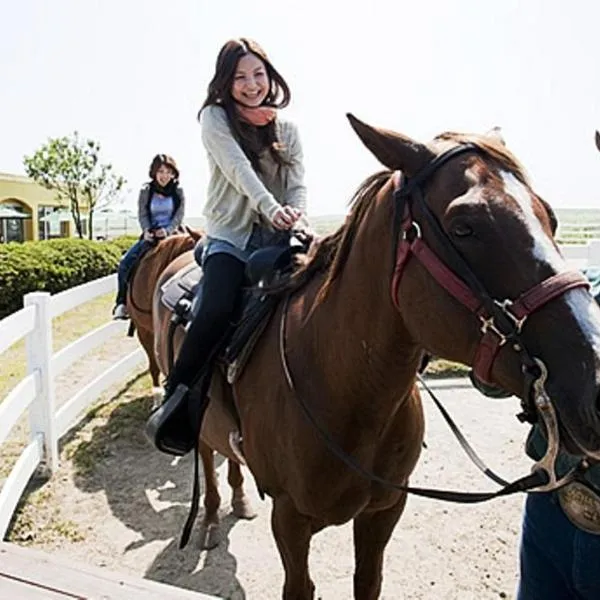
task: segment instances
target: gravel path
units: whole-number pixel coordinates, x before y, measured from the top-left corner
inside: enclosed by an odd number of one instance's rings
[[[138,575],[231,600],[281,598],[282,570],[269,526],[270,502],[258,500],[251,477],[247,486],[259,515],[253,522],[236,521],[229,513],[225,464],[219,467],[223,502],[222,525],[225,538],[220,547],[208,552],[199,550],[197,535],[182,552],[177,547],[190,499],[192,464],[190,457],[178,461],[152,450],[140,431],[151,404],[149,376],[142,376],[114,398],[108,394],[93,416],[81,425],[62,446],[62,467],[53,479],[34,488],[14,525],[11,540],[115,570]],[[468,507],[412,497],[387,549],[382,598],[396,600],[513,598],[517,574],[518,539],[523,496]],[[488,400],[477,394],[464,379],[431,382],[450,412],[489,466],[508,479],[527,473],[531,464],[522,451],[527,429],[513,417],[518,410],[517,400]],[[412,481],[416,485],[480,491],[494,488],[467,459],[430,400],[424,396],[427,419],[427,445]],[[314,537],[311,552],[311,572],[319,598],[338,600],[352,597],[353,550],[350,525],[328,529]]]

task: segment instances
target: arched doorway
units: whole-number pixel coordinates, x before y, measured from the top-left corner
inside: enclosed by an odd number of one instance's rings
[[[13,198],[0,201],[0,243],[15,242],[21,242],[32,238],[32,220],[31,209],[23,202]]]

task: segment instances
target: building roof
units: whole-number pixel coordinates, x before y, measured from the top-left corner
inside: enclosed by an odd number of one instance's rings
[[[0,180],[6,181],[21,182],[27,182],[34,183],[32,179],[24,175],[14,174],[10,173],[0,172]]]

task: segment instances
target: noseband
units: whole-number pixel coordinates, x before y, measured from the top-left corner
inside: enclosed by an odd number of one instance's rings
[[[540,409],[536,383],[541,377],[546,378],[546,369],[542,362],[528,351],[522,340],[522,328],[529,316],[547,303],[572,289],[584,287],[589,289],[589,281],[577,271],[562,272],[551,276],[538,283],[515,299],[496,299],[491,296],[466,262],[425,201],[424,187],[430,178],[448,161],[460,155],[470,152],[482,154],[483,150],[472,144],[463,144],[443,153],[435,158],[412,178],[406,178],[398,172],[394,173],[394,202],[395,206],[394,265],[391,286],[391,295],[395,306],[399,310],[399,286],[405,266],[412,255],[423,265],[438,284],[478,318],[482,335],[474,360],[473,369],[476,377],[487,383],[491,383],[491,371],[495,360],[501,348],[508,344],[519,356],[524,376],[525,387],[521,403],[524,412],[518,417],[533,423],[537,420],[537,413]],[[419,209],[439,246],[443,251],[444,260],[434,253],[422,237],[422,229],[412,216],[415,208]]]

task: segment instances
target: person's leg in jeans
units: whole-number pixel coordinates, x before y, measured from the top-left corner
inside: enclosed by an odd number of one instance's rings
[[[203,266],[203,286],[201,302],[197,315],[189,327],[177,358],[167,380],[166,396],[173,392],[179,383],[189,387],[208,359],[214,347],[224,334],[232,319],[244,283],[245,263],[231,255],[226,253],[215,253],[206,259]]]
[[[133,266],[140,255],[149,245],[147,241],[140,239],[133,244],[121,259],[118,269],[118,289],[115,304],[118,305],[126,303],[127,290],[127,283],[130,272]]]
[[[555,495],[550,493],[529,493],[526,502],[520,552],[520,578],[516,600],[564,600],[580,598],[573,588],[573,567],[575,540],[578,530],[567,518],[561,508]],[[600,564],[600,554],[595,560],[596,565]]]

